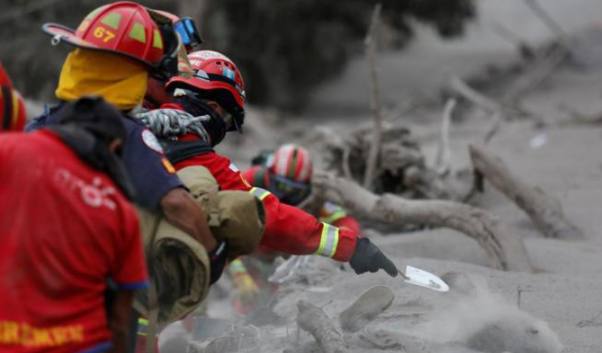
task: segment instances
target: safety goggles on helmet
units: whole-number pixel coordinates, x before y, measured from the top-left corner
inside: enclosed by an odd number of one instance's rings
[[[184,46],[190,49],[194,49],[202,44],[202,39],[193,19],[189,17],[184,17],[177,21],[173,25],[174,30],[178,33],[181,39]]]
[[[310,195],[311,191],[311,183],[296,182],[280,175],[270,174],[269,177],[269,189],[273,194],[277,196],[280,201],[293,206],[298,205]]]
[[[178,75],[178,51],[181,44],[180,40],[173,27],[170,19],[158,12],[148,9],[147,10],[151,17],[158,27],[163,40],[165,54],[158,65],[152,69],[150,73],[153,77],[166,82],[171,77]]]

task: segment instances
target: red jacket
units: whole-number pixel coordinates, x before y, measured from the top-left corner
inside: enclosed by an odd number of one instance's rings
[[[204,166],[213,174],[222,190],[239,190],[252,192],[262,200],[266,211],[266,222],[265,231],[260,245],[269,249],[295,255],[317,254],[333,258],[340,261],[348,262],[355,250],[358,233],[355,229],[339,228],[321,222],[313,216],[298,208],[281,203],[278,198],[267,191],[253,187],[244,179],[239,170],[229,159],[214,152],[207,152],[174,164],[177,170],[190,166]],[[174,109],[175,104],[170,104],[162,107]]]
[[[346,228],[352,231],[356,234],[360,234],[360,226],[357,220],[346,213],[344,209],[339,206],[326,201],[320,210],[318,216],[320,221],[333,225],[339,228]],[[242,177],[254,186],[269,189],[266,185],[269,185],[269,174],[264,172],[264,167],[258,166],[254,166],[242,172]],[[260,178],[264,180],[256,180]]]
[[[33,133],[0,133],[0,234],[2,241],[0,248],[0,337],[0,352],[63,352],[104,351],[110,348],[111,334],[106,317],[105,299],[106,282],[109,277],[123,290],[135,290],[146,286],[148,277],[136,212],[108,176],[85,164],[53,132],[43,130]]]
[[[321,222],[313,216],[298,208],[281,203],[278,198],[266,191],[260,192],[256,193],[263,202],[266,212],[266,226],[261,245],[274,250],[296,255],[303,255],[316,253],[322,242],[327,251],[329,246],[334,245],[334,253],[321,253],[341,261],[349,261],[355,249],[357,232],[351,229],[343,228],[339,229]],[[257,191],[244,178],[239,170],[229,159],[214,152],[210,152],[195,156],[174,165],[177,170],[190,166],[203,166],[209,169],[219,184],[222,190],[228,190]],[[329,232],[338,232],[338,239],[329,240]]]

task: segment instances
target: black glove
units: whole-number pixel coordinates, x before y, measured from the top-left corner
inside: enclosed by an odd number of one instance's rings
[[[398,271],[394,263],[384,255],[382,251],[367,238],[360,238],[357,242],[355,251],[349,263],[356,273],[357,274],[361,274],[367,272],[376,272],[381,269],[385,270],[389,275],[393,277],[397,276]]]
[[[218,244],[216,248],[208,254],[210,259],[210,285],[216,282],[221,276],[225,267],[228,253],[227,248],[227,244],[224,240]]]

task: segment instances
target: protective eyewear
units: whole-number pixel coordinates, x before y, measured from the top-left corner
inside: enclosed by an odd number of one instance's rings
[[[189,17],[184,17],[179,20],[173,24],[173,28],[179,35],[182,41],[182,43],[185,47],[194,49],[202,44],[202,39],[193,19]]]
[[[310,195],[311,191],[311,184],[309,183],[297,182],[289,179],[283,176],[271,174],[269,179],[270,181],[270,191],[278,197],[280,201],[293,206],[298,205]]]
[[[178,74],[178,59],[177,55],[180,45],[180,39],[174,30],[170,19],[155,11],[148,9],[149,14],[158,27],[162,37],[164,46],[164,51],[165,53],[160,63],[151,73],[153,77],[161,81],[165,81]]]

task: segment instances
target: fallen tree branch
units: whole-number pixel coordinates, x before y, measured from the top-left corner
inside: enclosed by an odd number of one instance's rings
[[[566,218],[559,201],[551,197],[538,188],[527,184],[512,173],[504,162],[498,157],[481,147],[470,145],[469,149],[471,160],[476,170],[497,189],[524,211],[525,211],[535,225],[545,237],[568,239],[583,238],[582,232]]]
[[[297,322],[300,328],[310,333],[316,340],[319,346],[324,353],[346,353],[347,351],[342,335],[337,329],[332,321],[322,309],[304,300],[301,300],[296,303],[299,311]]]
[[[455,76],[450,79],[450,88],[461,96],[485,111],[492,114],[495,113],[501,113],[503,109],[502,105],[487,97],[473,89],[468,84],[458,77]]]
[[[390,194],[376,195],[358,185],[352,181],[326,173],[316,172],[314,179],[315,186],[321,190],[325,199],[337,203],[366,217],[377,220],[401,225],[414,224],[436,227],[444,227],[456,230],[476,240],[487,254],[490,261],[490,266],[496,269],[518,271],[533,271],[525,248],[521,238],[516,236],[511,232],[495,216],[484,210],[453,201],[410,200]]]
[[[444,108],[442,116],[442,123],[440,137],[436,153],[434,164],[434,168],[439,175],[445,175],[451,170],[451,155],[450,140],[449,136],[450,132],[451,118],[452,114],[457,102],[455,99],[449,99]]]

